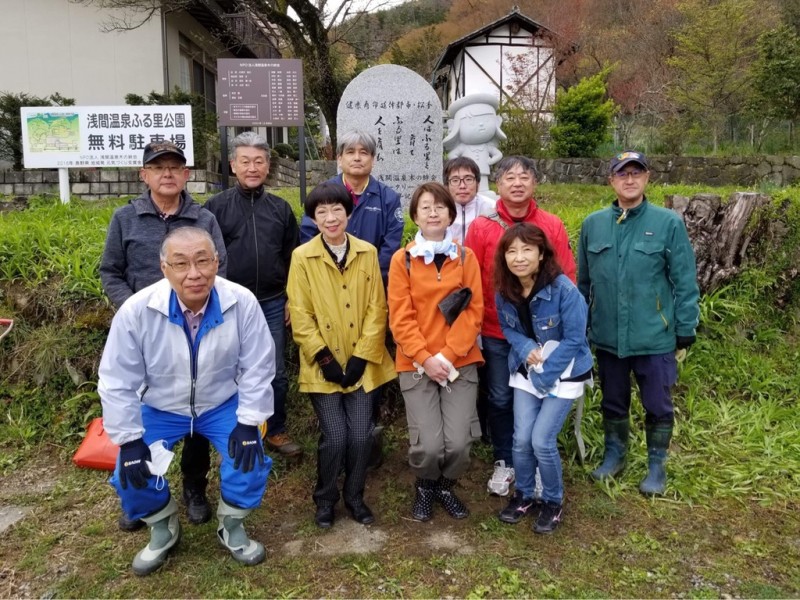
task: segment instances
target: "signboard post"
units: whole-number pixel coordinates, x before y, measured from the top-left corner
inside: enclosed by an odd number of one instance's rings
[[[68,168],[73,167],[141,167],[143,149],[148,143],[169,140],[182,148],[187,159],[187,166],[193,166],[193,148],[191,106],[104,106],[24,107],[20,109],[21,118],[24,168],[58,168],[60,197],[63,203],[69,202],[69,187]]]
[[[305,201],[305,159],[303,146],[304,136],[304,122],[302,64],[300,59],[217,59],[218,76],[217,97],[219,127],[280,127],[295,126],[299,128],[300,151],[300,187],[301,201]],[[227,165],[227,143],[222,148],[222,162]],[[223,188],[227,188],[227,177],[223,177]],[[225,140],[227,135],[221,135]]]

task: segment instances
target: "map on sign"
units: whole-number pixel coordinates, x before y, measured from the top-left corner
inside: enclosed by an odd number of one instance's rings
[[[304,117],[303,96],[302,64],[299,59],[261,59],[251,60],[229,59],[217,59],[219,79],[217,89],[217,99],[219,126],[302,126]]]
[[[30,147],[33,152],[77,152],[80,148],[80,138],[79,117],[78,113],[53,113],[46,112],[27,115],[26,125]]]

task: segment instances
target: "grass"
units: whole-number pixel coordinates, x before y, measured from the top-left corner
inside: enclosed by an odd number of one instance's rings
[[[485,483],[491,468],[491,451],[480,443],[473,448],[473,465],[458,490],[473,514],[456,523],[438,513],[430,524],[413,523],[407,515],[414,490],[405,459],[406,431],[400,393],[392,386],[385,406],[387,463],[368,480],[367,498],[379,518],[375,527],[351,529],[343,516],[334,528],[344,537],[330,539],[314,526],[310,495],[315,477],[316,424],[309,402],[292,387],[289,407],[290,429],[306,451],[300,463],[274,462],[264,506],[248,520],[249,531],[269,549],[266,564],[249,570],[236,565],[214,542],[215,524],[186,528],[179,548],[163,571],[142,580],[130,575],[129,560],[147,536],[116,531],[117,500],[103,473],[73,469],[68,462],[89,419],[99,413],[95,369],[111,314],[100,290],[96,271],[110,214],[121,202],[59,204],[37,200],[26,212],[0,212],[0,316],[15,316],[18,325],[0,345],[0,502],[30,509],[29,516],[4,533],[0,546],[0,597],[409,597],[685,597],[794,597],[800,595],[800,522],[797,493],[800,488],[800,426],[797,419],[799,309],[797,284],[788,275],[800,246],[800,213],[797,189],[772,190],[776,204],[787,203],[790,233],[783,248],[758,248],[769,259],[764,267],[749,269],[729,285],[702,299],[699,337],[682,366],[676,393],[677,426],[669,461],[669,495],[663,500],[644,499],[636,490],[647,466],[640,403],[633,399],[633,435],[629,465],[617,479],[601,486],[586,477],[603,453],[598,390],[587,395],[583,429],[588,455],[584,466],[579,461],[570,427],[560,434],[567,498],[565,524],[553,537],[533,536],[527,522],[513,528],[495,517],[506,501],[485,495]],[[584,215],[609,203],[609,189],[600,186],[542,185],[537,195],[542,207],[561,216],[574,242]],[[373,552],[326,554],[322,549],[343,550],[364,531],[382,540]],[[667,194],[690,194],[710,190],[683,186],[652,186],[648,197],[660,204]],[[64,365],[64,358],[88,380],[77,385]],[[298,190],[278,190],[284,196],[299,211]],[[169,474],[173,482],[180,480],[176,463]],[[217,491],[216,475],[211,478],[212,499]],[[726,198],[733,189],[712,190]]]

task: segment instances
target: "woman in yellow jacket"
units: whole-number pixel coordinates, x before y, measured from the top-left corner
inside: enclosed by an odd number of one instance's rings
[[[343,461],[345,465],[345,479],[342,493],[346,507],[356,521],[363,524],[373,523],[374,517],[363,497],[373,426],[371,417],[373,401],[381,386],[395,377],[392,360],[385,346],[387,307],[376,248],[346,233],[347,222],[353,208],[353,201],[348,191],[340,184],[327,182],[317,186],[306,199],[305,212],[317,225],[320,234],[294,250],[287,285],[288,303],[294,339],[300,350],[299,390],[309,394],[319,421],[321,432],[318,450],[317,482],[313,496],[316,507],[315,523],[322,528],[329,528],[334,522],[334,507],[339,498],[337,479]]]
[[[476,406],[478,384],[477,367],[484,362],[476,342],[482,324],[483,302],[479,265],[472,251],[454,244],[448,227],[456,215],[455,203],[446,188],[435,182],[423,183],[413,194],[409,208],[411,219],[420,227],[415,240],[394,255],[390,264],[388,291],[391,332],[397,345],[396,362],[400,385],[404,397],[410,437],[409,463],[416,478],[416,494],[412,509],[414,519],[427,522],[432,516],[433,502],[438,501],[452,518],[465,518],[470,512],[453,491],[456,481],[468,468],[471,443],[481,435]],[[467,300],[470,290],[471,298],[457,315],[440,303],[448,297]]]

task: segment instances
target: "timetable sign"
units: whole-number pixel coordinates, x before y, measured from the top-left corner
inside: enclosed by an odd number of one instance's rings
[[[218,72],[217,101],[219,126],[302,126],[304,121],[302,63],[300,59],[217,59]]]

